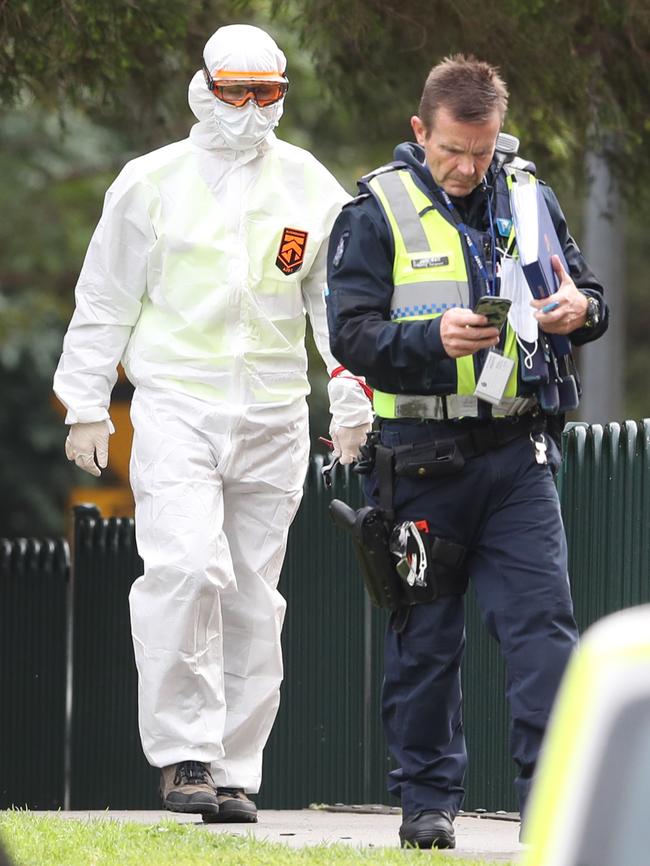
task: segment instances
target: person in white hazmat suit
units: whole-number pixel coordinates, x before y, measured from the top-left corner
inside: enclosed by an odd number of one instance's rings
[[[136,507],[136,541],[145,568],[130,592],[132,633],[139,678],[139,726],[146,759],[160,769],[163,806],[173,811],[201,813],[206,821],[256,821],[256,805],[245,795],[259,791],[263,750],[276,715],[283,671],[280,636],[286,603],[277,588],[289,530],[301,498],[309,451],[304,311],[309,314],[317,346],[331,375],[329,391],[335,452],[344,464],[352,462],[370,427],[371,410],[362,382],[338,367],[329,350],[324,302],[327,241],[331,226],[349,195],[311,154],[274,137],[288,85],[285,56],[266,32],[246,24],[221,27],[204,46],[204,67],[190,80],[189,105],[198,119],[187,138],[129,162],[107,192],[103,213],[91,241],[76,289],[76,304],[54,380],[54,391],[66,407],[70,429],[65,448],[68,458],[95,476],[108,464],[109,402],[120,359],[135,389],[131,410],[134,432],[130,471]]]

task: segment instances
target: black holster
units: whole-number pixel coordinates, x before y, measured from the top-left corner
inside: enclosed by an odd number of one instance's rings
[[[395,610],[416,604],[429,602],[443,596],[463,594],[467,587],[468,577],[463,567],[466,551],[464,546],[423,533],[422,538],[427,547],[427,561],[426,582],[425,586],[411,585],[398,574],[389,543],[394,524],[384,509],[369,506],[356,510],[340,500],[335,499],[330,504],[329,509],[333,522],[350,533],[365,585],[371,601],[379,607]]]

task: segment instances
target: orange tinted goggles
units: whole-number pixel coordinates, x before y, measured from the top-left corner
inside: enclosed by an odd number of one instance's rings
[[[237,107],[242,107],[252,99],[259,107],[266,107],[276,103],[287,93],[289,81],[285,78],[283,82],[271,81],[266,82],[255,80],[247,82],[233,81],[228,81],[225,74],[218,80],[214,80],[204,64],[203,69],[208,89],[219,99],[225,103]],[[240,75],[244,73],[226,73],[231,76]],[[268,73],[276,78],[278,73]],[[257,76],[264,73],[256,73]]]

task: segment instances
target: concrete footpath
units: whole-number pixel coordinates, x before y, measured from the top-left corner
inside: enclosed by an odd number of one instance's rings
[[[292,811],[260,810],[258,824],[204,824],[193,815],[183,815],[162,811],[101,811],[49,813],[65,818],[81,820],[90,819],[129,821],[153,824],[167,819],[193,825],[214,833],[227,833],[243,836],[250,835],[262,840],[297,847],[325,844],[343,844],[359,848],[399,847],[398,830],[402,818],[398,810],[372,812],[372,807],[347,807],[344,811],[317,808]],[[502,816],[459,815],[455,822],[457,846],[454,851],[444,852],[452,856],[494,863],[520,862],[523,846],[518,842],[519,822]]]

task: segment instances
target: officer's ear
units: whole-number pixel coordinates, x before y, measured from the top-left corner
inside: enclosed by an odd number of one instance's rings
[[[415,115],[411,117],[411,125],[417,142],[420,146],[424,146],[427,138],[427,132],[424,124],[420,117]]]

